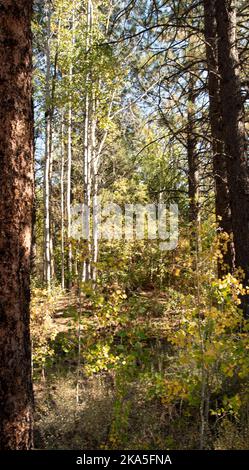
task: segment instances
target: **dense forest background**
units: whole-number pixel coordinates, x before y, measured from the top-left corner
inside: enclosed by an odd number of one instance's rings
[[[35,0],[33,19],[33,82],[35,162],[35,199],[33,219],[31,278],[32,287],[31,310],[32,370],[35,401],[34,443],[40,449],[247,449],[249,445],[249,339],[248,335],[249,249],[248,85],[249,6],[247,1],[219,0],[188,1],[172,0],[133,0],[129,1],[99,0]],[[170,249],[163,249],[160,238],[100,237],[100,221],[93,210],[98,205],[121,208],[123,218],[126,204],[167,206],[168,223],[172,222],[171,206],[178,204],[178,224],[177,243]],[[102,223],[108,223],[111,233],[113,220],[110,212],[102,214]],[[83,205],[90,210],[79,225],[79,208]]]

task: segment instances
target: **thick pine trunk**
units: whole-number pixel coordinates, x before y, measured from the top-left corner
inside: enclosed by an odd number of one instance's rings
[[[218,62],[220,78],[221,100],[221,105],[223,125],[223,136],[226,156],[228,183],[230,195],[232,226],[234,236],[235,256],[236,267],[241,267],[245,274],[245,285],[248,284],[249,278],[249,175],[248,158],[246,154],[245,122],[244,115],[244,108],[241,93],[241,88],[238,52],[236,40],[236,13],[235,2],[230,0],[218,0],[216,3],[216,16],[218,39]]]
[[[213,161],[213,165],[215,188],[215,203],[217,224],[221,231],[228,234],[231,241],[232,239],[232,234],[231,215],[230,202],[227,178],[226,158],[222,130],[222,118],[220,88],[220,81],[218,73],[217,27],[215,16],[215,0],[204,0],[204,15],[205,31],[206,53],[208,72],[209,111],[212,137]],[[223,253],[223,260],[218,262],[218,274],[221,278],[226,272],[230,272],[234,270],[234,252],[233,241],[227,242],[227,249]]]
[[[30,276],[33,200],[33,124],[31,76],[32,72],[31,55],[31,24],[32,0],[1,0],[0,5],[0,121],[0,185],[1,189],[0,204],[0,253],[1,257],[0,272],[0,450],[30,449],[32,445],[32,400],[31,363],[29,324]]]

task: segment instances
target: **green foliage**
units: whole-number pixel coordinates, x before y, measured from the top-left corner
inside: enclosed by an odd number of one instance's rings
[[[35,64],[34,79],[37,147],[36,154],[36,285],[33,289],[31,319],[34,375],[38,392],[37,422],[41,447],[96,448],[186,449],[199,447],[204,428],[205,448],[245,448],[247,441],[244,431],[248,429],[249,326],[240,309],[241,297],[247,293],[240,270],[217,280],[217,261],[222,262],[231,240],[225,232],[218,232],[214,214],[215,199],[210,154],[211,139],[208,126],[205,86],[206,72],[203,67],[204,43],[188,37],[187,23],[200,30],[202,13],[192,19],[190,2],[179,2],[177,27],[162,28],[159,37],[154,27],[159,18],[175,20],[175,8],[167,2],[158,9],[144,1],[132,2],[126,11],[121,11],[118,2],[94,1],[90,29],[87,20],[87,1],[56,0],[48,3],[50,10],[50,36],[48,32],[48,11],[41,2],[36,2],[33,26]],[[67,204],[69,198],[72,206],[83,202],[88,188],[102,203],[116,203],[123,209],[126,204],[141,204],[178,202],[180,213],[180,235],[177,249],[162,253],[157,240],[99,240],[98,259],[94,261],[93,241],[75,240],[66,228],[69,217]],[[188,127],[188,77],[183,74],[195,76],[196,105],[194,138],[198,156],[200,223],[198,230],[200,247],[194,247],[193,232],[194,224],[189,222],[189,174],[186,136]],[[61,281],[63,266],[67,291],[60,290],[55,283],[49,291],[43,288],[44,230],[44,207],[43,182],[45,130],[48,112],[52,120],[52,143],[49,188],[54,279]],[[86,189],[83,174],[85,153],[89,154],[91,171],[97,154],[98,164],[91,176],[91,184]],[[83,265],[88,259],[97,272],[96,280],[82,282]],[[120,26],[124,35],[137,32],[144,25],[153,25],[149,33],[119,42]],[[71,132],[72,167],[68,173],[69,127]],[[46,70],[46,46],[49,50],[51,66]],[[47,382],[39,392],[41,371]],[[72,249],[72,270],[68,260]],[[234,436],[235,444],[229,438],[229,432]],[[92,192],[97,181],[97,195]]]

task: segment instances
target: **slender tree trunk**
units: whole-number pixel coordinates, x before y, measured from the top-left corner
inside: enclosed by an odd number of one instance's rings
[[[71,231],[71,184],[72,162],[72,106],[70,101],[69,105],[68,120],[68,140],[67,161],[68,159],[67,166],[67,227],[68,249],[68,273],[69,279],[68,284],[69,290],[72,285],[72,254]],[[71,75],[71,70],[70,73]]]
[[[97,266],[99,251],[99,209],[98,205],[99,203],[98,197],[99,183],[99,169],[102,151],[108,134],[108,129],[105,129],[104,133],[100,142],[97,149],[97,116],[98,100],[94,97],[93,105],[93,109],[92,138],[92,147],[93,151],[92,160],[92,168],[93,190],[93,236],[92,257],[93,261],[92,270],[92,278],[94,283],[96,284],[97,277],[98,271]],[[108,119],[110,119],[115,94],[115,90],[113,92],[109,106],[108,115]],[[100,85],[100,80],[96,86],[99,87]]]
[[[53,238],[53,232],[54,234],[53,225],[53,188],[52,184],[53,166],[53,127],[54,105],[54,85],[52,85],[51,96],[50,98],[51,102],[49,106],[49,127],[48,150],[48,154],[49,174],[48,178],[49,192],[49,199],[48,203],[49,211],[49,248],[50,252],[49,256],[50,260],[50,272],[51,282],[54,277],[55,273],[54,259]],[[55,82],[54,76],[51,82]],[[50,282],[49,285],[50,287]]]
[[[86,238],[87,249],[86,258],[83,264],[83,281],[85,282],[91,279],[91,271],[90,258],[91,254],[90,225],[91,194],[91,162],[92,158],[90,128],[91,130],[91,96],[92,98],[90,79],[90,71],[88,71],[86,79],[85,113],[84,136],[84,202],[85,212],[84,223],[85,225],[84,230],[84,234]],[[86,54],[90,53],[92,29],[92,2],[88,0],[87,7],[87,20],[86,43]]]
[[[65,287],[65,250],[64,229],[64,163],[65,165],[64,158],[64,113],[62,113],[61,120],[61,172],[60,177],[61,199],[61,286],[63,290]]]
[[[204,13],[205,31],[206,53],[208,72],[209,111],[212,137],[213,159],[213,166],[215,186],[215,203],[217,224],[221,232],[229,235],[229,240],[225,250],[223,250],[223,259],[218,261],[218,276],[221,277],[225,274],[234,270],[234,250],[232,238],[231,212],[230,205],[230,201],[227,178],[226,158],[222,130],[222,114],[221,107],[220,84],[218,65],[217,34],[217,28],[215,16],[215,0],[204,0]]]
[[[221,100],[222,119],[223,123],[222,129],[226,156],[228,183],[230,195],[232,226],[234,236],[235,256],[236,267],[242,268],[245,275],[244,284],[248,286],[249,278],[249,177],[248,158],[246,154],[245,120],[244,115],[244,108],[241,93],[241,87],[239,61],[237,46],[236,30],[237,26],[235,0],[218,0],[216,3],[216,16],[218,39],[218,62],[220,78]]]
[[[54,245],[53,232],[54,234],[53,225],[54,220],[53,207],[54,207],[53,202],[53,166],[53,126],[54,118],[55,100],[57,79],[58,67],[58,60],[60,45],[60,38],[61,18],[59,17],[58,31],[57,36],[57,44],[56,49],[53,66],[53,71],[51,83],[51,92],[50,115],[50,124],[49,149],[49,161],[50,169],[49,167],[50,203],[50,250],[51,277],[52,280],[55,276],[55,264],[54,249]]]
[[[0,127],[0,249],[1,254],[0,277],[0,382],[0,450],[26,450],[32,448],[32,407],[33,403],[31,373],[31,356],[29,323],[30,277],[34,181],[33,163],[33,122],[32,99],[32,71],[31,24],[32,0],[2,0],[0,19]]]
[[[93,186],[92,190],[93,194],[93,218],[92,255],[92,279],[94,283],[96,283],[97,277],[97,272],[98,250],[99,246],[98,245],[98,238],[99,234],[98,225],[99,224],[98,217],[98,173],[99,167],[98,169],[99,160],[98,155],[96,151],[96,132],[97,128],[96,111],[96,101],[94,96],[93,98],[92,135],[92,164]]]
[[[188,113],[187,136],[187,146],[188,168],[189,215],[189,220],[191,227],[191,238],[190,243],[192,251],[198,254],[200,247],[200,241],[199,237],[200,231],[200,220],[199,197],[199,179],[198,158],[196,145],[195,126],[195,92],[194,88],[195,82],[194,76],[190,75],[189,83],[188,104]]]
[[[67,227],[68,249],[68,275],[69,277],[68,282],[68,286],[70,290],[72,286],[72,268],[73,264],[72,245],[71,239],[72,231],[71,201],[71,189],[72,167],[72,93],[70,88],[68,119],[68,149],[67,156],[68,160],[67,169]],[[75,43],[75,17],[74,2],[73,0],[72,23],[72,47]],[[73,80],[73,66],[72,61],[70,65],[69,76],[69,85],[71,89]]]
[[[51,268],[50,247],[50,195],[49,172],[49,168],[50,164],[49,159],[49,153],[47,152],[48,144],[48,139],[50,123],[48,118],[46,116],[46,129],[45,134],[46,132],[45,141],[45,156],[44,179],[44,279],[47,286],[49,288],[51,284]]]
[[[84,142],[84,205],[85,209],[84,226],[84,233],[86,237],[87,249],[86,258],[83,264],[83,281],[88,281],[90,278],[90,259],[89,261],[90,251],[89,252],[90,246],[90,185],[89,176],[90,178],[89,169],[90,167],[89,162],[91,159],[91,155],[89,141],[89,93],[88,89],[86,93],[85,108],[85,119]],[[89,79],[87,85],[89,87]]]
[[[32,235],[31,256],[31,273],[32,277],[36,277],[37,276],[36,259],[37,253],[36,234],[36,202],[34,198],[33,209],[32,228],[33,226]],[[34,155],[35,153],[35,148],[34,150]]]
[[[45,131],[45,157],[44,180],[44,196],[45,218],[45,232],[44,236],[45,244],[44,250],[45,254],[44,259],[45,264],[44,269],[45,274],[44,277],[49,289],[51,285],[51,281],[55,275],[55,261],[54,257],[53,230],[53,189],[52,185],[53,167],[53,125],[56,87],[58,61],[60,38],[60,27],[61,21],[59,17],[59,23],[57,39],[57,47],[54,59],[52,77],[51,74],[51,52],[50,48],[51,40],[51,0],[47,0],[46,6],[47,12],[47,27],[46,50],[46,88]]]
[[[51,67],[50,50],[51,22],[51,16],[50,3],[48,0],[47,6],[47,26],[46,49],[46,94],[45,98],[46,102],[45,117],[45,154],[44,177],[44,279],[48,288],[51,286],[51,251],[50,228],[50,183],[51,161],[51,148],[52,143],[51,140],[52,136],[51,123],[50,82],[50,71]]]

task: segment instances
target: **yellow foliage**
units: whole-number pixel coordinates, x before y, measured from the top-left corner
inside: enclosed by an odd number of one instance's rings
[[[33,363],[39,366],[43,366],[48,358],[54,354],[50,344],[55,338],[58,332],[56,325],[53,319],[53,315],[56,303],[61,294],[61,290],[59,288],[55,288],[50,292],[44,289],[39,288],[35,288],[32,290],[31,311],[31,328],[32,350]]]

